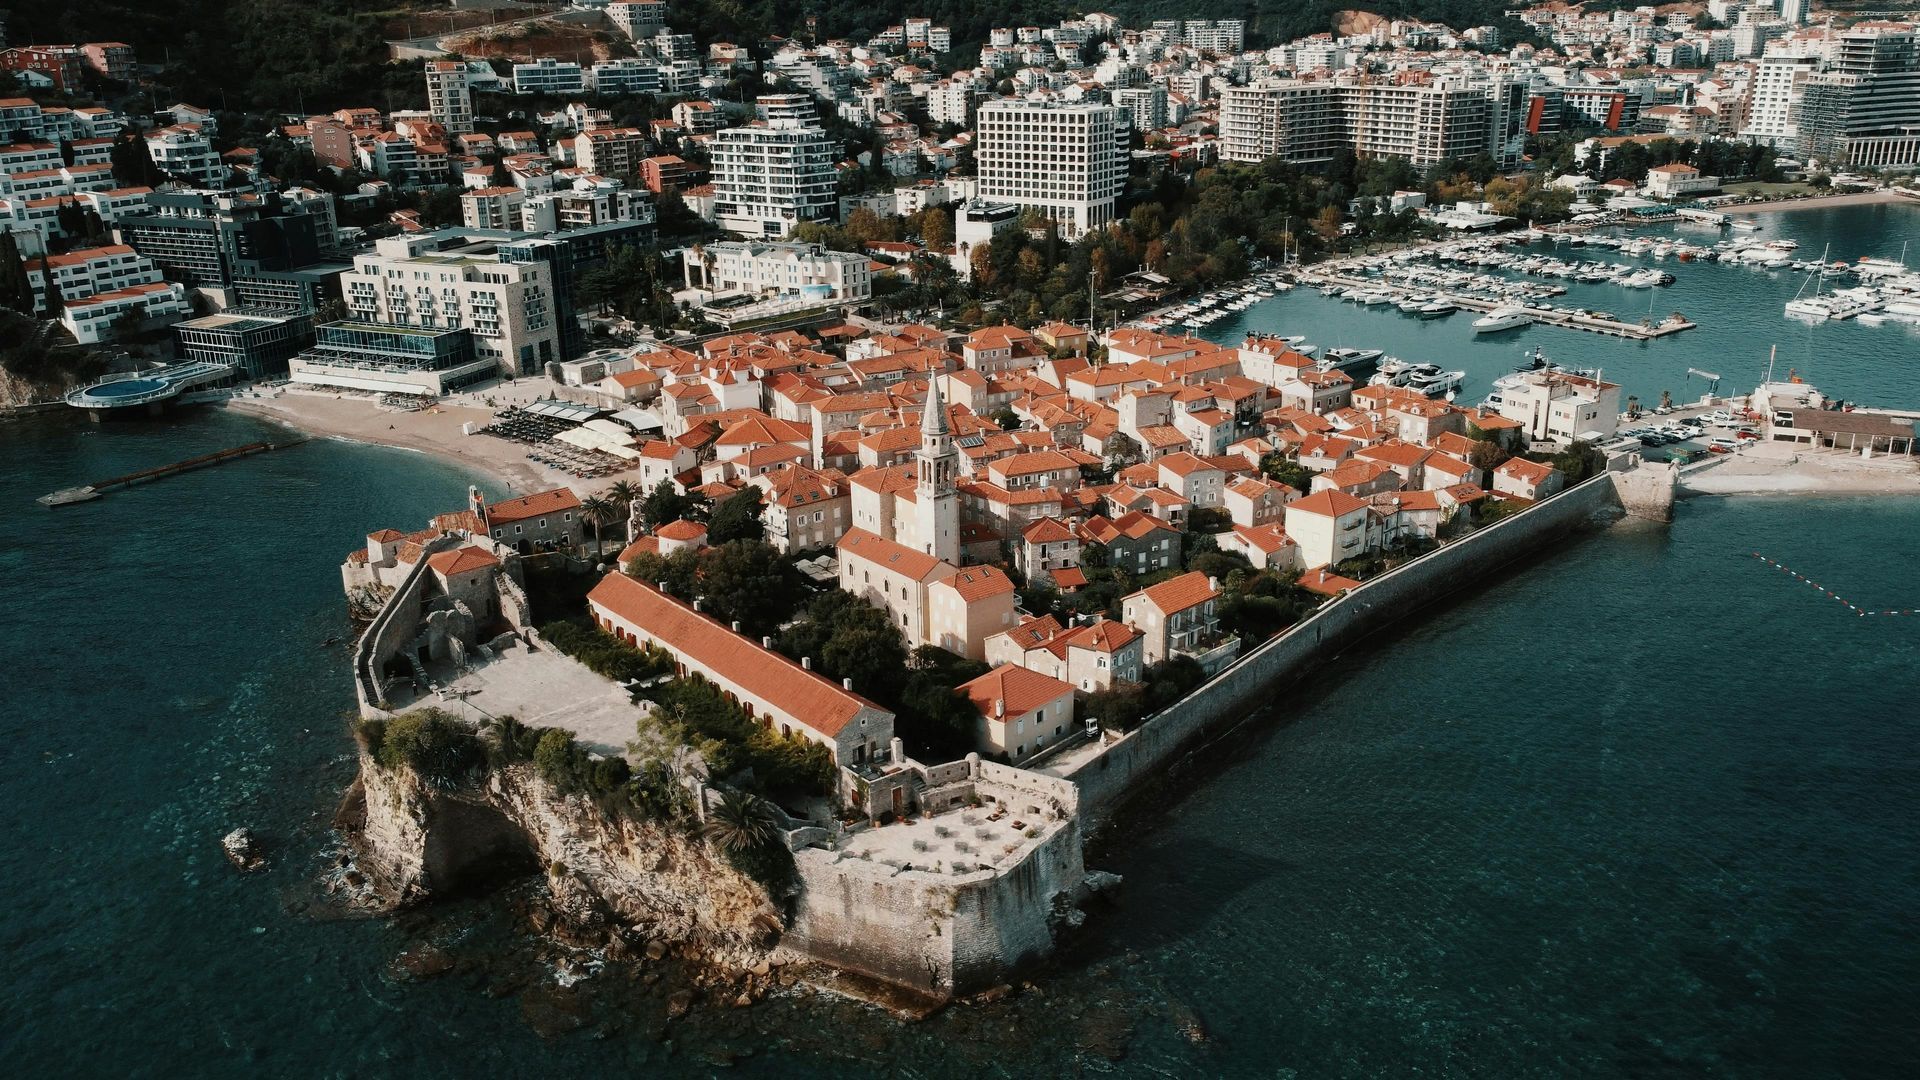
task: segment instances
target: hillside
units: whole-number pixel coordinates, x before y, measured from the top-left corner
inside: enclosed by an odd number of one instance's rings
[[[18,5],[14,9],[8,36],[14,41],[70,42],[118,40],[134,45],[144,63],[168,63],[167,92],[208,107],[320,111],[358,103],[385,108],[418,107],[425,96],[415,67],[388,65],[385,41],[400,26],[443,28],[447,23],[447,4],[434,0],[96,0],[78,5]],[[1138,26],[1157,19],[1241,17],[1249,22],[1249,44],[1255,46],[1333,30],[1344,20],[1352,27],[1367,10],[1388,18],[1416,16],[1463,27],[1501,21],[1505,5],[1497,0],[1386,0],[1357,9],[1352,0],[1120,0],[1099,6]],[[817,17],[822,35],[864,39],[899,18],[899,10],[860,0],[676,0],[674,27],[706,41],[750,42],[802,29],[808,15]],[[909,7],[949,26],[961,51],[982,41],[990,27],[1052,24],[1091,5],[1049,0],[918,0]]]

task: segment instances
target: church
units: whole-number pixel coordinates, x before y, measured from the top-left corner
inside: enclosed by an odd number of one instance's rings
[[[921,444],[912,464],[857,474],[852,480],[855,525],[837,543],[841,588],[888,612],[912,646],[934,644],[960,655],[980,658],[986,638],[1013,625],[1016,590],[1004,572],[992,567],[960,568],[960,527],[957,488],[959,457],[938,380],[931,380],[921,422]]]

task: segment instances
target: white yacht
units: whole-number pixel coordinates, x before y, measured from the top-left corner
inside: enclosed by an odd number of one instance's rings
[[[1524,305],[1508,305],[1494,309],[1471,323],[1475,334],[1499,332],[1528,325],[1534,320]]]

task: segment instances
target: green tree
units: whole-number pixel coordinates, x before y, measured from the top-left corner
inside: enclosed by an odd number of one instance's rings
[[[709,524],[708,535],[709,543],[718,546],[737,540],[759,541],[764,539],[765,527],[763,519],[764,509],[761,492],[757,486],[749,485],[716,505]]]
[[[773,633],[792,615],[800,589],[792,568],[775,548],[760,540],[735,540],[702,552],[698,562],[699,588],[704,600],[703,606],[723,621],[740,621],[744,633],[755,636]]]
[[[596,557],[605,551],[602,535],[603,526],[619,519],[620,511],[611,500],[601,495],[593,495],[581,502],[582,516],[593,529],[595,542]]]

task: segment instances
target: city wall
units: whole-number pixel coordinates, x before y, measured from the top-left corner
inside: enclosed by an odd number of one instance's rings
[[[1245,656],[1180,701],[1118,739],[1066,776],[1079,787],[1083,826],[1090,832],[1108,820],[1125,799],[1184,753],[1199,736],[1242,719],[1275,700],[1280,686],[1297,680],[1347,646],[1505,564],[1536,551],[1586,525],[1602,512],[1619,510],[1622,500],[1617,480],[1633,474],[1606,473],[1368,581]],[[1657,488],[1650,481],[1644,491],[1636,484],[1629,492],[1636,503],[1650,508],[1658,504]],[[1671,503],[1671,473],[1665,481]]]
[[[1079,820],[1071,817],[1050,826],[1054,830],[1013,866],[958,875],[918,870],[902,871],[813,847],[794,854],[802,887],[790,929],[780,944],[785,951],[893,985],[935,1001],[986,990],[1005,981],[1010,972],[1052,950],[1055,912],[1080,892],[1085,876]]]

